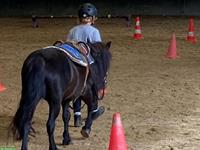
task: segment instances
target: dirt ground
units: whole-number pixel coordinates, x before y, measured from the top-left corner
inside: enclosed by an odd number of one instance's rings
[[[200,150],[200,41],[193,45],[185,40],[188,30],[188,25],[189,19],[182,17],[141,17],[142,32],[144,39],[137,41],[132,39],[134,29],[132,24],[131,28],[126,28],[126,23],[124,19],[100,19],[96,22],[102,34],[103,41],[112,41],[112,64],[110,70],[108,82],[108,94],[100,104],[106,106],[106,111],[104,115],[93,123],[91,135],[88,139],[83,139],[80,133],[81,128],[73,128],[73,116],[70,121],[70,133],[73,141],[73,145],[65,146],[61,146],[63,125],[61,115],[57,118],[55,133],[55,139],[59,149],[63,150],[67,149],[76,150],[82,149],[87,150],[108,150],[110,131],[112,123],[112,117],[115,112],[120,112],[122,121],[129,150]],[[64,39],[69,29],[76,24],[76,19],[39,19],[40,28],[32,28],[31,18],[0,18],[0,82],[3,82],[8,89],[4,92],[0,93],[0,147],[7,146],[15,146],[17,150],[20,149],[21,142],[15,142],[7,136],[7,127],[11,120],[17,108],[20,99],[21,83],[20,73],[23,62],[29,53],[40,48],[51,45],[57,40]],[[46,131],[46,123],[48,115],[48,107],[46,101],[41,101],[38,106],[33,119],[35,122],[34,126],[37,132],[36,137],[30,139],[29,146],[30,150],[44,150],[48,149],[48,139]],[[173,31],[176,33],[178,58],[173,60],[165,58],[165,57]],[[198,39],[200,39],[200,19],[195,17],[195,33]],[[86,116],[86,107],[83,110],[83,116]]]

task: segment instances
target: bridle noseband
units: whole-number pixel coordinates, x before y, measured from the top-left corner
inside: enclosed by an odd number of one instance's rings
[[[104,85],[102,89],[98,90],[97,95],[98,100],[102,100],[104,98],[105,94],[105,90],[107,86],[108,81],[107,80],[108,72],[106,72],[106,74],[104,78],[104,84],[103,82]],[[101,93],[101,91],[102,91],[102,92]]]

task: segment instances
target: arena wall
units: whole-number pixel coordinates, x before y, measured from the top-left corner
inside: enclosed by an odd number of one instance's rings
[[[96,0],[91,2],[98,8],[99,16],[105,16],[108,14],[112,14],[112,16],[127,16],[128,14],[137,15],[166,15],[187,16],[191,15],[196,16],[200,16],[200,11],[199,7],[200,5],[200,1],[198,0],[142,0],[109,0],[111,1],[103,0]],[[79,5],[84,2],[88,2],[89,1],[79,0],[33,0],[1,0],[0,11],[0,16],[25,16],[36,15],[40,16],[51,15],[58,16],[62,17],[71,15],[76,16],[77,10]]]

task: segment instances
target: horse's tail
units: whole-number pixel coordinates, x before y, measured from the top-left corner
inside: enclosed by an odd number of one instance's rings
[[[16,140],[20,140],[23,138],[24,132],[28,132],[29,134],[29,129],[32,128],[31,123],[32,118],[37,104],[40,100],[44,91],[44,66],[45,64],[42,57],[37,55],[36,54],[36,58],[34,54],[32,57],[29,56],[24,63],[21,74],[22,78],[22,86],[21,99],[16,113],[11,124],[11,129],[13,133]]]

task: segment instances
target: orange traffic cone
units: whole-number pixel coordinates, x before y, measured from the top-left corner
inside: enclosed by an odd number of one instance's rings
[[[139,40],[143,38],[142,36],[140,22],[140,18],[138,17],[136,17],[135,23],[136,21],[135,26],[135,32],[133,36],[133,37],[135,40]]]
[[[173,33],[171,42],[170,43],[167,54],[166,53],[166,57],[172,59],[176,59],[177,55],[176,41],[176,38],[175,33]]]
[[[128,150],[125,138],[124,131],[120,117],[120,113],[116,113],[113,115],[112,126],[110,134],[110,137],[109,150]]]
[[[196,38],[194,34],[194,24],[193,17],[190,17],[189,24],[189,30],[187,38],[187,42],[188,41],[192,43],[196,43]]]
[[[4,92],[2,91],[6,90],[6,88],[1,82],[0,85],[0,92]]]

